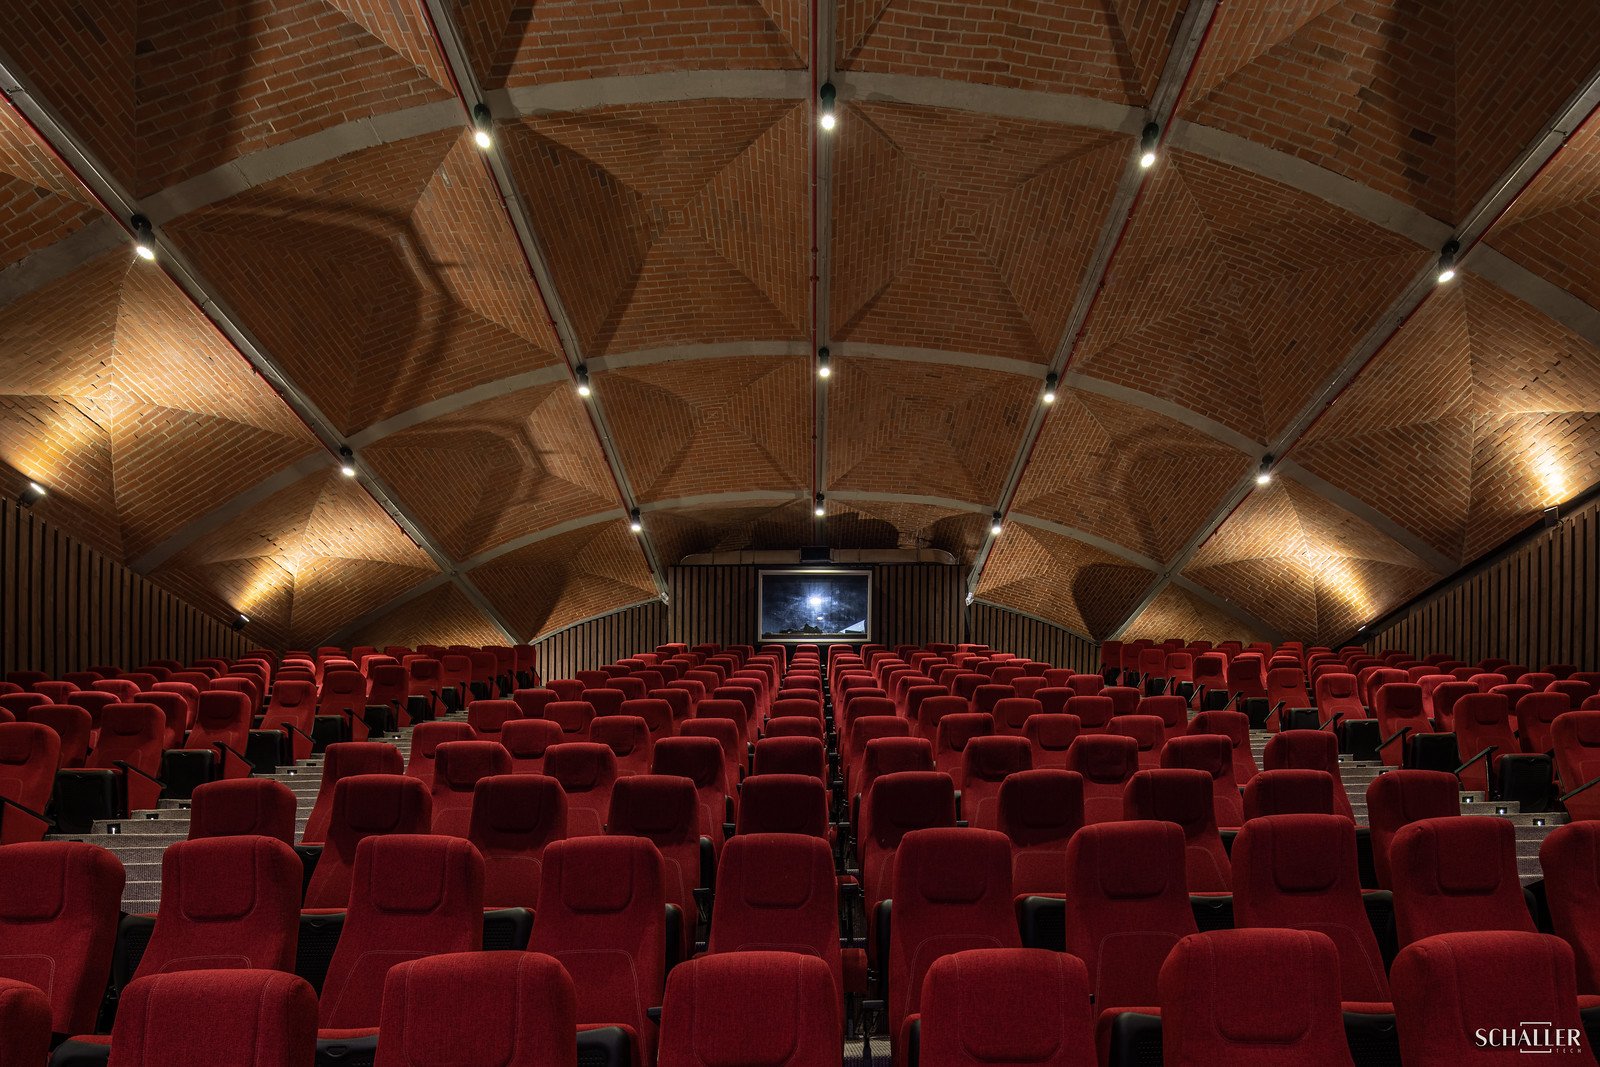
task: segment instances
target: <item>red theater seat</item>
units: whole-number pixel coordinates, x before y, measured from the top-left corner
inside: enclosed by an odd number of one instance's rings
[[[396,834],[364,839],[357,848],[349,910],[321,993],[319,1011],[319,1044],[347,1045],[371,1038],[379,1024],[385,978],[390,968],[405,961],[444,953],[480,951],[483,933],[483,862],[475,848],[465,840],[449,837]]]
[[[1140,770],[1127,781],[1123,817],[1128,820],[1157,820],[1175,823],[1183,830],[1185,842],[1186,883],[1191,893],[1225,893],[1231,889],[1231,867],[1218,831],[1213,805],[1211,777],[1203,771],[1185,768]]]
[[[1086,825],[1123,819],[1123,799],[1127,782],[1137,769],[1137,743],[1131,738],[1119,735],[1079,735],[1068,750],[1067,768],[1082,775],[1084,800],[1084,817]]]
[[[559,783],[544,775],[512,774],[480,779],[475,789],[467,838],[478,850],[484,861],[484,905],[491,909],[521,907],[537,912],[544,851],[553,842],[565,839],[567,831],[567,802]]]
[[[427,789],[420,781],[404,775],[370,774],[342,778],[336,784],[325,844],[305,893],[304,906],[313,909],[341,909],[350,905],[359,845],[369,837],[429,834],[431,827],[431,799]]]
[[[506,749],[494,740],[449,741],[437,747],[435,761],[435,772],[431,791],[432,833],[466,838],[470,825],[476,785],[484,778],[511,773],[511,759]]]
[[[40,841],[51,825],[43,813],[50,800],[59,760],[60,738],[54,730],[42,724],[29,722],[0,722],[0,797],[9,803],[0,803],[0,846],[14,843]]]
[[[844,992],[839,934],[837,883],[830,849],[820,836],[801,841],[783,834],[743,833],[729,841],[720,860],[707,952],[712,955],[753,951],[782,951],[812,954],[825,964],[832,979],[836,1003],[842,1005]]]
[[[577,1063],[575,993],[572,980],[556,960],[536,952],[452,952],[397,964],[389,970],[384,984],[376,1067],[432,1067],[439,1064],[532,1064],[568,1067]],[[469,1004],[472,1011],[455,1010]]]
[[[607,745],[590,742],[567,742],[553,746],[546,751],[544,773],[559,781],[568,798],[568,837],[602,836],[614,786],[617,780],[615,755]]]
[[[1529,932],[1458,932],[1426,938],[1402,949],[1394,963],[1391,977],[1401,1053],[1406,1067],[1485,1067],[1523,1061],[1522,1052],[1549,1054],[1555,1062],[1591,1065],[1596,1062],[1579,1017],[1571,949],[1558,938]],[[1516,1036],[1533,1031],[1525,1043]]]
[[[1162,968],[1159,980],[1164,1067],[1278,1067],[1283,1064],[1314,1064],[1320,1067],[1350,1067],[1353,1061],[1345,1037],[1339,997],[1338,962],[1333,943],[1321,933],[1298,930],[1225,930],[1185,937],[1175,945]],[[1294,996],[1259,995],[1261,990],[1292,988]]]
[[[355,775],[378,774],[400,775],[404,770],[400,753],[395,746],[381,742],[342,742],[329,745],[325,752],[320,785],[315,803],[307,821],[302,840],[304,844],[321,844],[326,838],[338,781]]]
[[[1083,962],[1069,955],[1033,949],[971,949],[939,958],[927,971],[921,995],[919,1063],[931,1067],[987,1067],[1003,1063],[1017,1067],[1097,1067],[1093,1020],[1090,1008],[1089,985]]]
[[[248,836],[265,836],[292,846],[295,842],[297,798],[287,786],[276,780],[252,778],[214,781],[196,787],[191,800],[188,840]]]
[[[1438,934],[1480,930],[1534,931],[1534,925],[1524,899],[1517,868],[1515,830],[1510,821],[1490,816],[1460,816],[1419,820],[1403,827],[1394,835],[1389,858],[1393,883],[1396,933],[1401,946]]]
[[[1066,890],[1066,849],[1072,837],[1084,824],[1083,779],[1078,772],[1054,769],[1037,769],[1017,772],[1007,777],[1000,787],[998,829],[1008,837],[1012,846],[1013,892],[1019,897],[1031,894],[1064,894]]]
[[[840,1061],[840,1011],[829,971],[821,961],[798,953],[753,951],[708,956],[675,967],[667,983],[660,1038],[659,1067],[835,1067]]]
[[[226,972],[193,971],[142,978],[123,991],[111,1042],[110,1061],[116,1067],[217,1067],[307,1067],[316,1053],[318,1000],[314,990],[303,978],[273,970],[235,970]],[[205,1025],[196,1025],[196,1005],[204,1005]]]

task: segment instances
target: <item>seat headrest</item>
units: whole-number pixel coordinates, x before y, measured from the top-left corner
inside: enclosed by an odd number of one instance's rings
[[[336,822],[359,834],[393,834],[426,820],[431,811],[431,801],[426,786],[416,778],[391,774],[361,774],[340,779],[335,787],[334,804]]]
[[[588,791],[608,784],[616,778],[616,755],[607,745],[590,742],[566,742],[549,747],[545,754],[544,772],[559,781],[568,793]]]
[[[365,889],[365,898],[374,909],[387,913],[420,914],[436,911],[454,898],[458,901],[472,883],[476,868],[476,880],[481,888],[483,862],[475,847],[462,838],[421,834],[390,834],[365,838],[357,847],[354,885]],[[360,900],[360,889],[352,892],[352,901]]]
[[[1076,829],[1083,822],[1083,778],[1078,772],[1051,768],[1017,771],[1002,782],[999,797],[1001,829],[1016,838],[1019,831],[1040,831],[1065,828]]]
[[[1187,768],[1203,771],[1213,779],[1232,775],[1233,765],[1232,744],[1229,738],[1218,734],[1192,734],[1172,738],[1163,748],[1161,755],[1161,766],[1169,768]]]
[[[700,811],[698,795],[694,784],[681,776],[652,774],[621,777],[615,783],[609,810],[608,829],[611,833],[648,837],[654,840],[672,839],[693,840],[700,836]]]
[[[1070,768],[1079,772],[1087,782],[1109,784],[1125,782],[1137,769],[1138,746],[1132,737],[1108,734],[1088,734],[1077,737],[1068,749],[1067,760]]]
[[[557,900],[568,911],[583,914],[614,914],[627,911],[638,895],[659,897],[662,861],[656,846],[642,837],[583,837],[552,843],[545,852],[545,890],[540,894],[542,907],[553,882]]]
[[[480,779],[511,772],[510,753],[496,741],[446,741],[435,750],[435,790],[439,789],[442,784],[456,791],[471,791]]]
[[[1124,901],[1158,898],[1170,892],[1186,893],[1184,833],[1176,824],[1162,821],[1123,821],[1085,826],[1074,835],[1068,851],[1068,869],[1090,879],[1101,898]]]
[[[793,910],[800,908],[820,893],[831,896],[829,885],[833,878],[831,859],[824,865],[820,861],[828,855],[826,842],[819,838],[799,838],[789,834],[742,834],[726,842],[723,854],[723,870],[738,868],[738,900],[749,908]]]
[[[484,812],[488,828],[495,833],[506,835],[549,836],[559,827],[561,837],[565,835],[567,803],[565,793],[558,782],[546,775],[518,774],[504,774],[481,779],[474,788],[474,822],[480,809]]]

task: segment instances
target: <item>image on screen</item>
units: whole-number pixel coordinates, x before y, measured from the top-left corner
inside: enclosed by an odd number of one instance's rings
[[[768,571],[760,574],[761,641],[870,640],[870,571]]]

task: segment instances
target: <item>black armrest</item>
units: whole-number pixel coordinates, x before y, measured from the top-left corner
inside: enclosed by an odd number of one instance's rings
[[[222,777],[226,777],[226,757],[229,753],[239,760],[253,772],[254,765],[249,758],[225,742],[213,740],[212,745],[219,750],[223,768]]]
[[[1318,728],[1322,730],[1335,730],[1339,722],[1345,718],[1344,713],[1340,712],[1336,712]]]
[[[1471,765],[1481,760],[1485,761],[1487,767],[1488,761],[1497,750],[1498,746],[1491,745],[1485,748],[1455,768],[1453,772],[1458,776]]]
[[[1590,780],[1570,791],[1560,796],[1559,800],[1564,803],[1571,798],[1580,794],[1586,791],[1600,783],[1600,776]]]
[[[6,807],[13,808],[45,825],[50,830],[55,829],[55,822],[43,814],[4,796],[0,796],[0,807]]]
[[[1380,752],[1395,742],[1404,738],[1411,731],[1411,727],[1407,726],[1402,726],[1393,734],[1381,741],[1377,748]]]
[[[297,734],[308,742],[314,741],[311,736],[291,723],[283,722],[279,724],[282,729],[291,734]]]
[[[165,783],[161,779],[147,773],[123,760],[113,760],[115,766],[127,772],[139,775],[163,789],[165,788]]]

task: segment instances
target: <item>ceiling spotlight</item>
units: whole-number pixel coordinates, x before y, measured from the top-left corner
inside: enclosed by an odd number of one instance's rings
[[[47,494],[45,488],[35,481],[30,480],[18,496],[18,503],[25,508],[30,508],[39,501],[45,498]]]
[[[134,237],[134,246],[136,254],[145,261],[153,261],[156,257],[155,245],[152,228],[148,219],[139,213],[130,217],[129,224]]]
[[[237,631],[241,631],[249,624],[250,620],[248,616],[242,613],[237,613],[231,624],[233,630]]]
[[[493,147],[492,128],[492,116],[486,105],[479,102],[473,109],[472,114],[474,130],[473,138],[476,146],[481,150],[487,151]]]
[[[817,374],[819,378],[828,379],[831,375],[831,366],[829,350],[825,347],[818,349],[817,360]]]
[[[576,369],[577,387],[577,392],[579,396],[587,398],[593,394],[587,369],[585,364],[579,364]]]
[[[1451,239],[1441,250],[1438,261],[1438,268],[1436,278],[1438,283],[1443,284],[1452,281],[1457,275],[1456,267],[1460,249],[1459,243]]]
[[[997,537],[1002,531],[1002,513],[996,510],[992,515],[992,520],[990,528],[990,534]]]
[[[814,502],[814,515],[819,518],[826,517],[826,509],[824,505],[824,495],[819,493],[815,495]]]
[[[1045,387],[1041,397],[1042,402],[1046,404],[1053,404],[1057,397],[1056,391],[1059,380],[1058,374],[1052,372],[1048,374],[1045,380]]]
[[[1272,468],[1273,458],[1270,454],[1263,458],[1260,468],[1255,477],[1255,481],[1258,486],[1267,486],[1274,480],[1274,473]]]
[[[1148,122],[1141,133],[1139,164],[1142,169],[1150,169],[1156,162],[1161,130],[1159,124],[1155,122]]]
[[[340,463],[340,473],[347,478],[352,478],[356,476],[357,471],[354,465],[352,450],[347,446],[343,446],[339,449]]]
[[[635,507],[630,510],[630,530],[637,534],[644,532],[641,518],[641,513],[639,508]]]
[[[825,131],[833,131],[837,124],[836,105],[836,91],[831,82],[823,84],[819,91],[819,126]]]

